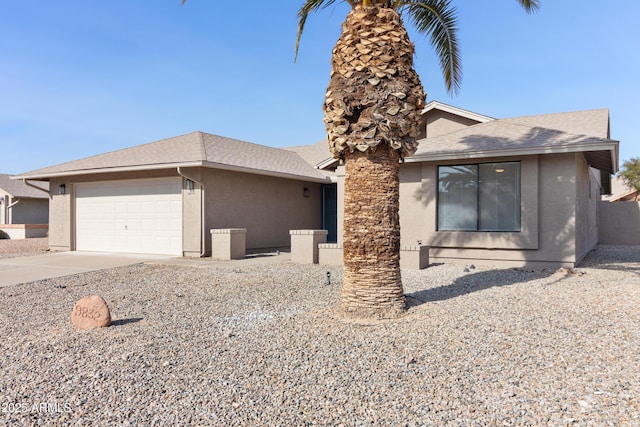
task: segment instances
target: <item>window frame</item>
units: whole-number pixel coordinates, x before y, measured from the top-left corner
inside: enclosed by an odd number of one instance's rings
[[[497,161],[457,164],[446,164],[436,165],[436,201],[435,230],[438,232],[456,233],[454,232],[475,233],[523,233],[523,221],[522,208],[523,204],[522,181],[522,165],[520,160],[508,160],[506,161]],[[494,168],[500,165],[505,165],[508,164],[517,164],[517,194],[520,211],[518,212],[517,219],[518,225],[517,229],[496,229],[481,229],[480,225],[482,220],[481,211],[481,179],[480,175],[481,171],[481,165],[494,165]],[[440,168],[454,168],[456,167],[475,167],[475,191],[476,195],[475,202],[475,229],[463,229],[441,228],[440,220],[441,216],[440,210],[441,196],[440,187],[441,179]]]

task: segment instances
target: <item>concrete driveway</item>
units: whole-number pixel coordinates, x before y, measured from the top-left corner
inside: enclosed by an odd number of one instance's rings
[[[0,287],[50,278],[60,277],[85,272],[98,270],[153,261],[170,260],[171,256],[128,254],[81,252],[73,251],[71,252],[61,252],[39,255],[4,259],[0,259]]]

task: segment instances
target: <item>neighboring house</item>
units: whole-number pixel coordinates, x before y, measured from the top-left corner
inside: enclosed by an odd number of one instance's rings
[[[35,186],[28,185],[21,181],[10,179],[10,175],[0,174],[0,224],[46,224],[50,221],[48,212],[49,206],[48,183],[36,183]]]
[[[417,153],[401,165],[400,211],[402,245],[428,245],[432,262],[456,262],[519,265],[523,264],[575,266],[597,242],[597,205],[601,192],[609,192],[610,176],[618,167],[618,142],[610,139],[608,109],[496,119],[433,101],[424,109],[422,138]],[[330,156],[325,140],[313,145],[275,149],[198,132],[22,174],[19,178],[51,182],[51,218],[50,243],[51,249],[128,251],[195,255],[208,251],[210,228],[247,227],[247,248],[288,246],[288,229],[329,229],[329,241],[341,241],[344,168]]]
[[[603,200],[612,202],[621,201],[636,201],[640,200],[640,195],[638,191],[630,187],[625,183],[623,179],[618,176],[614,176],[611,182],[611,194],[603,195]]]

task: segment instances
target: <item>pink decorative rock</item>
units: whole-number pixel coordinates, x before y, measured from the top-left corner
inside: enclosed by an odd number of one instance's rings
[[[101,327],[106,327],[110,325],[111,321],[110,311],[108,306],[104,299],[98,295],[91,296],[85,297],[76,302],[71,315],[71,320],[73,324],[77,329],[86,330]]]

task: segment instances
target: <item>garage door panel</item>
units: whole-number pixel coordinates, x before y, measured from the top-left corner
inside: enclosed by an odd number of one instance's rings
[[[78,184],[76,188],[76,249],[81,250],[182,255],[182,202],[181,179],[161,179],[109,182]]]

